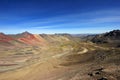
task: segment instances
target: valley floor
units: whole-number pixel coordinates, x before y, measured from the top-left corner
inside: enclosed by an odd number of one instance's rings
[[[95,44],[84,42],[80,43],[62,45],[55,45],[47,47],[29,47],[13,50],[4,51],[2,52],[6,54],[1,55],[0,60],[0,80],[119,80],[120,78],[120,49],[115,49],[108,47],[107,48],[105,47],[96,46]]]

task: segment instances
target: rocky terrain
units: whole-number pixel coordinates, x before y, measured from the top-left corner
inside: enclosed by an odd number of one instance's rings
[[[106,33],[93,36],[91,38],[87,38],[86,35],[85,34],[84,40],[80,39],[78,36],[74,36],[69,34],[33,34],[28,32],[24,32],[19,34],[13,35],[7,35],[3,33],[0,33],[0,80],[120,80],[120,50],[119,46],[120,38],[120,30],[113,30],[115,31],[108,32]],[[85,38],[85,36],[87,40],[86,42]]]
[[[112,45],[110,44],[112,44],[117,47],[119,47],[120,43],[120,30],[114,30],[103,34],[97,35],[91,39],[92,42],[100,44],[105,43]]]

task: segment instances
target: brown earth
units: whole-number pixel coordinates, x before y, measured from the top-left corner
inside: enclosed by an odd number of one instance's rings
[[[71,36],[55,35],[31,35],[31,33],[29,37],[28,33],[16,38],[13,35],[12,38],[17,39],[20,39],[21,37],[25,39],[25,44],[31,44],[29,45],[25,45],[21,47],[15,47],[12,49],[8,49],[2,48],[0,51],[0,80],[119,80],[120,78],[120,49],[118,48],[105,46],[101,46],[90,42],[86,42],[74,40],[73,37],[71,40]],[[39,45],[34,45],[38,43],[39,40]]]

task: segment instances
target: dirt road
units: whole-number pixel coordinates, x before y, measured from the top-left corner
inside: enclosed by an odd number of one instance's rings
[[[79,54],[83,54],[88,52],[88,49],[84,47],[82,47],[83,50],[77,53]]]

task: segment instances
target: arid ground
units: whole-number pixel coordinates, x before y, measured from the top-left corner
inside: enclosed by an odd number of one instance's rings
[[[9,35],[1,34],[0,37],[0,65],[0,80],[120,80],[120,48],[112,46],[112,47],[105,43],[98,44],[88,40],[89,41],[81,40],[80,38],[71,36],[67,34],[63,35],[64,34],[47,35],[45,34],[37,35],[33,35],[27,32],[24,33],[16,35]]]

